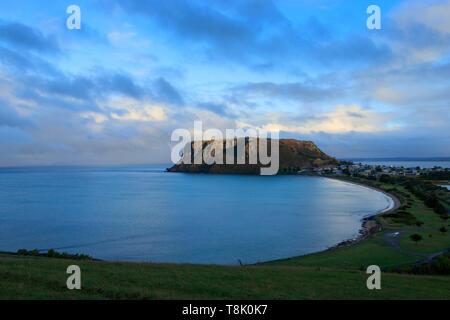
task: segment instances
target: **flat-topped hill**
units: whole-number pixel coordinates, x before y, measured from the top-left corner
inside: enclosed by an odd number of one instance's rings
[[[298,170],[302,167],[322,167],[336,165],[340,163],[338,160],[326,154],[317,147],[313,141],[304,141],[292,139],[279,139],[279,173],[284,173]],[[233,164],[207,164],[203,158],[203,164],[193,164],[194,154],[194,143],[191,143],[191,164],[178,163],[167,171],[172,172],[203,173],[220,174],[260,174],[260,167],[269,167],[261,164],[249,164],[249,151],[250,147],[248,138],[245,138],[245,150],[246,164],[237,164],[236,160]],[[204,150],[213,143],[223,143],[224,147],[224,163],[225,163],[225,155],[227,151],[226,144],[227,140],[213,141],[203,141],[202,150]],[[271,154],[271,139],[268,139],[268,143],[269,157]],[[236,159],[236,138],[233,144],[229,141],[235,150],[234,154]]]

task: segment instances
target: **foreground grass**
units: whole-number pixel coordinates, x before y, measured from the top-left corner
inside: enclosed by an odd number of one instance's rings
[[[423,259],[423,258],[400,252],[390,247],[381,239],[382,235],[381,233],[375,236],[355,245],[341,248],[334,250],[287,259],[265,263],[265,265],[276,266],[314,266],[359,269],[365,269],[370,265],[377,265],[381,268],[387,268],[417,262]]]
[[[367,273],[356,270],[344,270],[321,268],[256,266],[239,267],[130,263],[121,263],[86,261],[75,261],[46,258],[22,258],[3,255],[0,259],[0,299],[450,299],[450,278],[441,276],[420,276],[382,273],[382,290],[368,290],[366,286]],[[82,290],[69,291],[66,287],[66,268],[71,264],[79,265],[82,271]]]

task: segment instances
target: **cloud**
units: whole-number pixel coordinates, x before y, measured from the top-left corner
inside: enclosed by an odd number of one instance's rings
[[[228,106],[224,104],[218,103],[206,102],[202,102],[204,103],[199,103],[195,106],[200,109],[209,111],[214,113],[218,115],[233,119],[237,119],[237,116],[231,112],[230,111]]]
[[[177,1],[135,0],[116,0],[116,4],[126,12],[130,14],[150,17],[162,30],[176,38],[171,41],[179,46],[179,42],[189,44],[184,50],[200,52],[203,57],[209,57],[212,62],[218,59],[224,61],[238,63],[255,70],[264,70],[271,69],[275,66],[289,66],[290,70],[299,65],[299,58],[324,65],[328,65],[343,62],[350,64],[359,63],[372,63],[370,59],[378,61],[385,60],[390,53],[389,48],[357,34],[353,34],[346,38],[334,38],[331,29],[315,17],[309,18],[306,22],[299,25],[295,24],[286,17],[271,0],[262,0],[213,2],[191,1],[181,0]]]
[[[17,48],[29,50],[46,53],[59,53],[60,49],[55,37],[51,36],[46,36],[39,31],[39,30],[20,23],[12,22],[14,23],[7,23],[0,21],[0,41],[7,43]]]
[[[339,134],[351,132],[373,133],[383,131],[390,131],[396,129],[388,124],[393,115],[388,113],[377,112],[363,108],[354,104],[352,105],[339,105],[333,108],[332,111],[325,113],[318,113],[304,117],[292,117],[292,115],[276,113],[269,114],[265,124],[261,124],[257,127],[270,131],[275,130],[294,133],[308,134],[320,132],[332,134]],[[250,126],[255,128],[255,125],[244,123],[240,123],[240,127]]]
[[[261,96],[271,98],[287,99],[302,102],[322,101],[335,98],[344,94],[344,88],[326,86],[314,83],[297,82],[293,83],[283,83],[261,82],[259,83],[250,83],[234,87],[232,91],[244,98],[248,98]]]
[[[16,72],[40,72],[46,74],[53,75],[57,73],[57,72],[52,65],[41,58],[35,55],[27,53],[19,53],[4,47],[0,46],[0,64],[5,71]]]
[[[165,121],[168,119],[165,110],[162,106],[147,103],[143,104],[140,102],[133,99],[123,98],[119,98],[111,101],[108,104],[109,111],[112,119],[127,121],[151,122],[160,121]]]
[[[108,33],[107,37],[112,44],[118,44],[122,42],[133,38],[137,34],[134,32],[124,32],[115,31]]]
[[[120,93],[124,95],[138,99],[142,97],[144,93],[144,89],[137,85],[131,77],[125,74],[121,73],[115,73],[111,74],[105,73],[96,79],[97,88],[100,88],[100,91],[104,90],[103,91],[115,93]]]
[[[165,79],[161,77],[154,81],[154,83],[155,95],[158,100],[164,102],[175,105],[179,105],[180,106],[184,105],[184,102],[182,97],[178,90],[173,86]]]
[[[16,110],[11,107],[9,103],[4,99],[0,98],[0,127],[23,128],[30,127],[34,126],[33,122],[29,119],[20,115]]]
[[[449,35],[450,33],[450,21],[448,18],[450,15],[450,1],[447,0],[443,1],[442,0],[438,1],[434,0],[425,2],[416,0],[414,1],[409,1],[399,6],[395,12],[395,19],[399,26],[403,28],[408,28],[414,24],[425,26],[442,34]]]

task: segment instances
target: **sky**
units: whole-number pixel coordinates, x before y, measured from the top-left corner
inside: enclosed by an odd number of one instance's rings
[[[314,141],[324,152],[339,158],[390,157],[450,157],[450,1],[432,1],[265,0],[88,0],[52,1],[23,0],[0,2],[0,166],[170,164],[171,134],[177,128],[192,129],[196,120],[202,120],[204,128],[252,128],[280,130],[280,137]],[[81,8],[81,29],[68,29],[66,8],[75,4]],[[367,29],[366,21],[370,15],[365,11],[370,4],[381,8],[381,29]]]

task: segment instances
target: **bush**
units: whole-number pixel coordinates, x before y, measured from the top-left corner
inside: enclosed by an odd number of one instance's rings
[[[49,249],[47,253],[41,253],[36,249],[29,251],[25,249],[19,249],[17,253],[18,255],[29,256],[39,256],[53,258],[58,258],[76,260],[93,260],[93,258],[88,255],[82,254],[69,254],[65,252],[61,253],[58,252],[53,249]]]
[[[450,275],[450,254],[446,254],[440,256],[433,260],[429,263],[418,266],[410,266],[397,270],[391,270],[396,272],[403,273],[423,275]]]
[[[17,253],[19,255],[28,255],[28,251],[25,249],[19,249]]]

